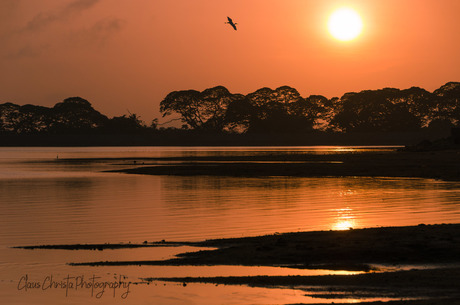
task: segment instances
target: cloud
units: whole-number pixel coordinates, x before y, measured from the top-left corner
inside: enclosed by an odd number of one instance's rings
[[[35,59],[51,59],[50,54],[78,54],[82,52],[89,52],[93,48],[105,48],[107,44],[112,42],[114,37],[125,28],[126,21],[115,16],[99,16],[88,12],[98,4],[102,5],[103,0],[71,0],[65,1],[55,0],[55,5],[42,8],[41,12],[34,11],[36,16],[13,19],[8,22],[0,19],[0,44],[4,46],[0,50],[0,62],[7,60],[13,61]],[[0,0],[0,8],[8,9],[11,14],[24,12],[26,6],[17,4],[20,0]]]
[[[15,12],[16,11],[20,3],[20,1],[16,0],[4,0],[0,1],[0,20],[2,20],[6,18],[11,17],[14,11]]]
[[[105,37],[113,33],[119,32],[119,31],[123,29],[124,21],[118,18],[111,18],[103,20],[102,20],[98,22],[91,28],[91,32],[97,36],[100,36]]]
[[[31,20],[27,24],[25,28],[26,31],[36,31],[41,29],[55,22],[66,20],[71,17],[82,12],[91,8],[101,0],[76,0],[61,8],[57,10],[52,11],[42,12],[37,15]]]
[[[19,6],[20,8],[21,0],[0,0],[0,42],[4,45],[2,39],[11,35],[10,32],[12,31],[17,27],[16,20],[20,11]]]
[[[76,0],[65,7],[64,10],[68,12],[68,13],[72,13],[74,11],[79,11],[88,9],[95,5],[100,0]]]
[[[72,39],[78,41],[83,44],[88,44],[92,45],[95,44],[100,46],[104,44],[109,38],[123,30],[126,21],[118,18],[112,17],[110,18],[103,19],[97,22],[89,28],[79,30],[76,34],[75,32]]]
[[[48,45],[34,46],[28,45],[6,55],[6,59],[15,60],[29,58],[33,58],[41,55],[49,46]]]
[[[43,55],[52,50],[64,50],[69,48],[73,51],[82,50],[92,47],[104,47],[109,39],[124,29],[125,21],[121,19],[112,17],[100,20],[86,28],[80,28],[68,33],[67,35],[63,36],[59,43],[56,43],[52,41],[38,41],[32,42],[30,41],[24,46],[19,45],[15,48],[10,48],[9,52],[5,55],[8,60],[19,60],[38,57]]]

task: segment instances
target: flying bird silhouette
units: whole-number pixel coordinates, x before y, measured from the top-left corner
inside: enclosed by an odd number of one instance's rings
[[[237,29],[236,24],[238,23],[234,23],[232,19],[229,17],[227,17],[228,21],[229,22],[225,22],[226,24],[230,24],[236,32]]]

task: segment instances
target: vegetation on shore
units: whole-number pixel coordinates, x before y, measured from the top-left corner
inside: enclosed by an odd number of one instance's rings
[[[0,104],[0,145],[212,145],[316,145],[414,144],[426,138],[433,139],[448,135],[451,128],[457,126],[460,120],[460,82],[449,82],[432,92],[416,87],[403,90],[392,88],[345,93],[340,99],[336,97],[329,99],[320,95],[301,96],[296,89],[286,86],[275,89],[263,88],[246,95],[230,93],[225,87],[219,86],[201,91],[191,90],[173,91],[160,104],[160,112],[165,116],[174,115],[172,121],[180,121],[183,126],[164,128],[156,118],[146,125],[137,114],[130,114],[109,118],[93,108],[88,101],[80,97],[70,97],[50,108],[31,105],[22,106],[11,103]]]

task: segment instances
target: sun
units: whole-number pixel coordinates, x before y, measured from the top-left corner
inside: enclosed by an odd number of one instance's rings
[[[331,35],[335,38],[341,41],[349,41],[354,39],[361,33],[363,25],[360,15],[354,10],[350,8],[343,7],[333,12],[329,19],[328,24],[328,28]]]

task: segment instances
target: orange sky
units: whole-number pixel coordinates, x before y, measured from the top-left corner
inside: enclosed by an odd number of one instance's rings
[[[454,0],[228,0],[0,0],[0,102],[27,103],[50,106],[70,96],[80,96],[90,101],[96,109],[109,116],[126,114],[128,110],[148,122],[159,115],[159,103],[170,91],[190,89],[201,90],[222,84],[233,93],[247,94],[263,87],[293,86],[304,96],[319,94],[329,97],[340,96],[346,92],[387,87],[405,88],[419,86],[431,91],[450,81],[460,81],[460,1]],[[364,29],[360,37],[350,42],[341,42],[331,37],[327,30],[327,18],[334,10],[342,5],[354,8],[363,17]],[[225,21],[229,15],[239,24],[236,33]]]

